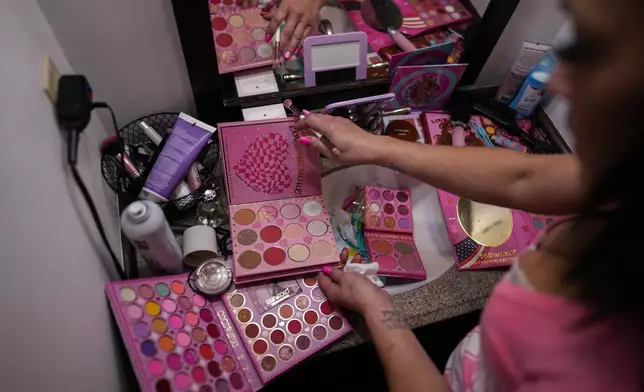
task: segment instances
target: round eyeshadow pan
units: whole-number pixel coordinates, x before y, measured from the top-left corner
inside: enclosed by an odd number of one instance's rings
[[[241,209],[235,213],[233,217],[234,221],[241,225],[248,225],[252,223],[255,219],[255,214],[252,210],[248,209]]]
[[[216,340],[214,346],[216,352],[223,355],[224,354],[226,354],[228,350],[228,348],[226,344],[223,340]]]
[[[235,15],[230,16],[228,20],[228,22],[230,25],[230,26],[238,28],[244,25],[244,19],[241,15],[237,14],[233,14]]]
[[[252,60],[256,57],[256,53],[254,49],[250,47],[247,46],[242,48],[239,51],[239,55],[242,60],[246,62],[248,62]]]
[[[120,296],[123,301],[127,302],[131,302],[135,300],[137,296],[135,291],[129,287],[125,287],[120,290]]]
[[[199,357],[195,350],[191,349],[187,349],[184,353],[184,359],[188,364],[192,365],[196,364],[199,360]]]
[[[252,345],[252,349],[254,353],[258,355],[262,355],[266,353],[268,350],[268,343],[263,339],[257,339]]]
[[[221,31],[226,29],[227,25],[227,23],[225,19],[220,17],[214,17],[211,22],[212,28],[216,31]]]
[[[290,259],[296,262],[301,262],[305,261],[309,258],[310,254],[309,248],[302,244],[295,244],[288,249],[288,255]]]
[[[290,319],[293,316],[294,312],[292,305],[286,304],[282,305],[279,309],[279,313],[280,317],[286,320]]]
[[[197,366],[198,367],[194,367],[191,371],[191,374],[194,381],[200,384],[205,382],[206,380],[206,374],[205,370],[201,367]]]
[[[303,279],[304,284],[308,287],[312,287],[316,285],[318,282],[318,280],[316,276],[311,276],[313,277],[308,277]]]
[[[185,288],[184,284],[178,281],[174,281],[173,283],[172,281],[171,287],[173,292],[178,295],[183,295],[185,292]]]
[[[408,255],[401,257],[398,262],[399,266],[403,269],[407,271],[411,271],[413,272],[420,271],[422,267],[421,263],[413,256],[409,255]]]
[[[260,232],[260,237],[264,242],[269,243],[273,243],[277,242],[281,239],[282,235],[282,232],[280,228],[276,226],[268,226],[263,228]]]
[[[242,323],[246,323],[250,321],[252,317],[252,313],[250,309],[246,308],[242,308],[237,314],[237,317],[238,321]]]
[[[280,264],[285,261],[286,257],[286,253],[280,248],[272,247],[264,251],[263,257],[265,262],[270,265],[276,266]]]
[[[368,194],[370,199],[375,200],[380,198],[380,192],[376,189],[371,189]]]
[[[234,373],[230,375],[229,379],[230,383],[234,389],[242,389],[244,385],[244,383],[243,379],[241,375],[237,373]]]
[[[176,303],[171,299],[169,298],[167,298],[163,300],[162,305],[163,310],[169,313],[172,313],[176,311],[177,307]]]
[[[214,361],[210,361],[207,366],[208,373],[213,377],[217,378],[221,375],[221,371],[220,367],[218,363]]]
[[[137,305],[129,305],[127,309],[127,313],[130,318],[135,319],[139,319],[143,317],[143,310]]]
[[[258,325],[254,323],[251,323],[246,326],[245,330],[245,334],[247,338],[253,339],[257,338],[259,335],[260,329]]]
[[[392,204],[386,203],[384,207],[384,212],[387,214],[393,214],[395,211],[394,206]]]
[[[387,201],[392,201],[394,198],[394,194],[392,191],[388,190],[387,190],[383,192],[383,198]]]
[[[206,303],[204,297],[198,294],[193,294],[193,295],[192,299],[194,304],[199,307],[201,307],[205,306]]]
[[[141,351],[145,356],[152,357],[156,355],[157,351],[156,347],[153,341],[149,340],[146,340],[141,343],[140,347]]]
[[[394,228],[395,226],[395,220],[391,217],[386,217],[384,221],[384,225],[389,228]]]
[[[265,44],[260,45],[257,49],[257,53],[259,57],[264,58],[268,58],[272,56],[273,54],[273,49],[270,45],[265,43]]]
[[[394,249],[398,252],[402,254],[409,254],[414,253],[414,249],[413,245],[403,242],[396,242],[394,245]]]
[[[174,340],[170,337],[166,335],[163,335],[159,340],[159,345],[161,349],[167,352],[171,352],[174,349],[175,345]]]
[[[199,313],[201,319],[206,322],[209,323],[213,321],[213,316],[212,312],[208,309],[201,309]]]
[[[258,236],[256,232],[254,230],[250,229],[244,229],[238,233],[236,238],[240,245],[248,246],[254,244],[257,240]]]
[[[160,379],[162,380],[157,381],[155,388],[156,388],[156,392],[170,392],[173,390],[172,389],[168,380],[164,379]]]
[[[271,206],[266,206],[261,208],[258,212],[258,218],[262,221],[271,222],[276,220],[278,215],[278,212],[276,208]],[[253,52],[253,57],[254,55],[254,50]]]
[[[153,301],[148,301],[145,305],[145,310],[149,315],[154,317],[155,316],[159,315],[161,312],[161,308],[158,303],[157,303]]]
[[[190,380],[189,376],[185,373],[181,372],[182,373],[177,373],[174,377],[174,384],[177,388],[182,389],[187,389],[190,385]]]
[[[284,343],[285,339],[285,334],[282,330],[278,329],[274,329],[270,334],[270,341],[274,344],[278,345]]]
[[[180,331],[176,336],[176,341],[179,346],[185,347],[189,346],[192,340],[189,334],[184,331]]]
[[[307,202],[303,205],[302,210],[303,211],[305,215],[312,217],[319,215],[322,211],[323,210],[322,206],[319,202],[315,201],[310,201],[308,202]]]
[[[405,192],[397,192],[396,197],[399,202],[403,203],[408,201],[409,199],[409,197],[407,193]]]
[[[217,338],[220,336],[220,332],[218,327],[214,324],[209,324],[206,328],[206,330],[208,334],[211,338]]]
[[[369,204],[369,211],[371,211],[373,213],[379,213],[381,210],[381,208],[379,204],[374,202]]]
[[[170,369],[176,371],[180,369],[181,369],[182,364],[180,356],[177,354],[173,353],[167,356],[166,360],[167,364]]]
[[[270,329],[274,328],[277,324],[277,320],[276,316],[271,313],[268,313],[263,316],[262,320],[262,324],[265,328]]]
[[[184,325],[184,322],[182,318],[178,315],[171,315],[169,319],[169,323],[170,327],[176,330],[182,329]]]
[[[311,220],[307,225],[307,231],[313,236],[318,237],[322,236],[326,234],[328,230],[328,226],[325,221],[319,220]]]
[[[310,344],[311,342],[309,337],[305,335],[301,335],[297,338],[296,339],[295,344],[299,350],[304,351],[308,350],[310,348]]]
[[[318,301],[319,301],[325,298],[323,293],[319,287],[315,287],[311,292],[311,294],[312,298]]]
[[[236,367],[236,365],[234,359],[229,356],[224,356],[221,361],[222,367],[223,367],[225,371],[230,372],[234,371]]]
[[[191,311],[189,312],[187,312],[184,317],[185,317],[186,322],[188,325],[195,326],[199,323],[199,319],[196,313],[195,313]]]
[[[263,370],[267,372],[269,372],[275,369],[277,362],[275,358],[272,356],[268,355],[261,359],[260,365]]]
[[[192,330],[192,336],[194,340],[200,343],[203,343],[206,339],[206,332],[202,329],[204,328],[197,327]]]
[[[233,38],[236,44],[240,45],[241,44],[245,44],[250,41],[250,37],[247,31],[243,30],[233,33]],[[253,58],[255,54],[253,49],[253,51]]]
[[[141,285],[138,290],[140,295],[144,298],[146,299],[150,299],[154,297],[154,290],[148,285]]]
[[[334,309],[333,308],[331,304],[327,301],[324,301],[324,302],[320,304],[320,313],[322,313],[324,315],[328,315],[332,314]]]
[[[148,336],[150,334],[150,330],[149,325],[145,322],[139,321],[133,325],[134,334],[138,337],[140,338],[144,338]]]
[[[288,361],[292,359],[294,355],[294,352],[292,347],[288,345],[284,345],[279,348],[278,352],[278,356],[284,361]]]
[[[398,267],[397,266],[396,260],[392,257],[388,255],[378,255],[375,261],[379,264],[379,268],[385,270],[394,270]]]
[[[328,334],[327,330],[324,326],[320,325],[318,325],[314,327],[312,331],[312,335],[316,340],[320,341],[324,340],[327,336]]]
[[[291,334],[295,335],[299,334],[302,330],[302,325],[300,321],[296,319],[292,319],[294,320],[289,321],[287,325],[288,330]]]
[[[388,241],[376,240],[371,243],[371,245],[375,251],[382,253],[391,253],[393,250],[393,246]]]
[[[232,307],[237,308],[242,307],[245,302],[245,298],[242,294],[237,293],[235,294],[234,294],[230,297],[229,302]]]
[[[336,316],[333,316],[329,321],[329,325],[331,329],[338,331],[339,330],[343,327],[344,322],[343,321],[340,317]]]
[[[380,226],[380,218],[377,216],[373,215],[368,218],[368,222],[371,227],[376,227]]]
[[[280,214],[286,219],[292,219],[297,218],[300,214],[300,209],[296,204],[288,203],[289,204],[284,204],[280,209]]]
[[[249,250],[242,253],[238,258],[237,263],[243,268],[251,270],[259,266],[262,259],[260,254],[254,251]]]
[[[311,250],[314,256],[318,258],[324,258],[330,256],[334,253],[335,247],[330,243],[326,241],[322,240],[315,243],[311,246]]]
[[[205,343],[199,346],[199,350],[201,357],[205,358],[206,359],[212,359],[214,355],[213,349],[212,349],[210,345],[209,345]]]
[[[303,310],[307,309],[309,307],[310,303],[309,298],[303,295],[299,296],[298,296],[295,301],[295,305],[298,309]]]
[[[401,229],[405,229],[406,230],[411,228],[411,223],[409,219],[403,217],[398,220],[398,225]]]
[[[182,296],[178,298],[178,300],[179,306],[184,310],[191,310],[192,308],[192,304],[189,298],[185,296]]]
[[[319,318],[317,313],[313,310],[309,310],[305,312],[304,316],[304,320],[307,324],[311,325],[315,325],[318,322]]]
[[[229,392],[229,386],[226,380],[224,379],[218,379],[215,384],[215,385],[217,392]]]
[[[167,328],[167,324],[165,320],[160,318],[155,318],[152,322],[152,327],[153,331],[160,334],[166,332],[168,327]]]
[[[255,29],[251,30],[251,36],[254,40],[259,41],[263,41],[265,38],[266,33],[265,29],[261,28],[253,28]]]
[[[162,361],[156,359],[152,359],[148,364],[148,371],[154,376],[159,376],[163,374],[165,370],[165,366]]]
[[[221,47],[224,48],[231,46],[234,43],[233,38],[230,34],[224,33],[220,33],[222,34],[217,34],[215,41],[216,44]]]
[[[399,205],[397,208],[397,212],[401,215],[405,216],[409,214],[409,208],[405,205]]]
[[[300,224],[296,223],[292,223],[288,225],[287,225],[284,230],[284,236],[288,238],[299,238],[303,236],[305,231],[303,227]]]

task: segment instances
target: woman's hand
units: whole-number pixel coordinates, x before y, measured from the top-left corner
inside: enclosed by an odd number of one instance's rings
[[[363,275],[350,272],[344,272],[338,269],[331,269],[326,266],[329,277],[321,273],[318,278],[320,287],[328,299],[335,304],[357,312],[363,315],[369,310],[380,309],[391,309],[393,305],[391,297],[386,291],[377,287]],[[345,248],[341,253],[340,258],[343,265],[346,261],[348,256],[348,249]],[[352,262],[360,262],[360,256],[357,255],[358,260]]]
[[[312,129],[327,137],[335,147],[332,152],[317,137],[302,137],[298,140],[304,144],[309,144],[319,150],[322,154],[331,159],[347,164],[362,164],[377,163],[382,153],[382,149],[383,143],[392,139],[374,135],[362,129],[346,118],[326,115],[314,114],[308,114],[304,119],[299,121],[295,124],[295,128],[301,130]]]
[[[266,12],[262,14],[264,18],[270,20],[266,37],[268,42],[284,20],[286,22],[281,32],[279,49],[283,51],[286,61],[294,54],[298,53],[303,41],[317,25],[318,15],[320,9],[324,3],[324,0],[282,0],[278,8],[274,7],[275,3],[273,2],[266,7]]]

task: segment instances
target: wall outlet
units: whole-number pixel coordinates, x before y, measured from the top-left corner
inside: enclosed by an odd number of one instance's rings
[[[44,92],[53,104],[56,102],[58,93],[58,84],[60,77],[60,73],[57,68],[50,56],[46,55],[44,59],[43,70],[43,80],[42,80]]]

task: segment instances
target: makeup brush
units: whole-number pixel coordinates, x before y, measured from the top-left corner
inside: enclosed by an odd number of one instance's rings
[[[300,119],[304,119],[310,112],[306,111],[302,112],[293,105],[292,100],[288,99],[284,101],[283,106],[297,117]],[[317,138],[321,140],[324,145],[330,150],[335,153],[339,152],[339,151],[328,138],[317,131],[313,129],[309,128],[309,129]]]
[[[277,29],[273,38],[274,42],[274,60],[272,65],[273,69],[278,68],[280,64],[279,48],[281,31],[281,27],[280,25]]]

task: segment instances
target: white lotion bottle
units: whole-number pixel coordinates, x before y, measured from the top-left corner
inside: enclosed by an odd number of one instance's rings
[[[126,207],[121,216],[121,225],[123,232],[150,266],[154,269],[177,273],[182,272],[182,253],[181,248],[173,234],[162,210],[156,203],[148,201],[135,201]]]

